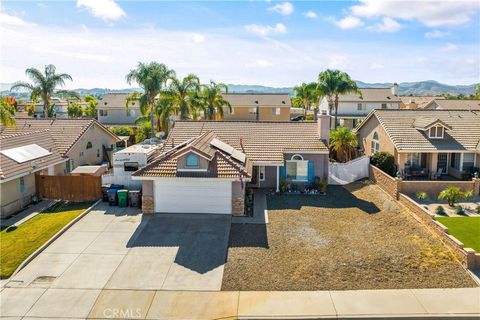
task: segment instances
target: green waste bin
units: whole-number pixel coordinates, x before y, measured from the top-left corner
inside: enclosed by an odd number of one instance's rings
[[[128,190],[122,189],[117,191],[118,199],[118,206],[121,207],[127,207]]]

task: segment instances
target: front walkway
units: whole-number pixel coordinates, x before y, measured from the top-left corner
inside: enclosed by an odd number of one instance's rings
[[[47,209],[57,202],[53,200],[43,200],[36,204],[31,205],[22,211],[15,215],[7,219],[1,219],[1,227],[3,228],[13,226],[18,226],[37,215],[43,211]]]
[[[423,289],[348,291],[309,291],[245,292],[231,291],[215,292],[124,290],[89,290],[81,289],[69,290],[53,288],[6,288],[1,293],[1,316],[21,317],[25,316],[43,318],[51,317],[104,319],[109,318],[158,319],[218,319],[222,318],[255,319],[287,319],[324,318],[328,319],[347,318],[387,318],[391,317],[402,318],[468,318],[477,319],[480,315],[480,288],[450,289]]]
[[[266,195],[267,189],[254,189],[254,204],[253,217],[244,217],[232,216],[232,223],[249,224],[268,224],[268,217],[267,204]]]

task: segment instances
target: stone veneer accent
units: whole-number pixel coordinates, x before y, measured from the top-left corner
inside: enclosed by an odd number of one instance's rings
[[[238,196],[240,197],[233,197],[232,200],[232,212],[234,216],[241,216],[245,215],[244,206],[244,197],[242,196]]]
[[[145,214],[152,214],[155,212],[154,207],[154,201],[153,196],[149,196],[143,195],[142,198],[142,212]]]

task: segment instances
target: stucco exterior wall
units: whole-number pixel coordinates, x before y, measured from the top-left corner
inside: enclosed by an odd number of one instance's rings
[[[377,132],[379,137],[379,141],[380,147],[379,151],[383,151],[388,152],[393,155],[395,155],[395,148],[388,136],[376,117],[372,116],[368,121],[364,123],[357,133],[357,138],[359,147],[364,151],[365,155],[372,156],[371,148],[371,144],[373,137],[374,133]]]
[[[259,181],[259,187],[262,188],[276,188],[277,172],[277,167],[275,166],[265,166],[265,181]]]
[[[316,154],[304,153],[298,152],[300,153],[286,153],[284,156],[285,160],[290,160],[293,155],[298,154],[302,156],[304,160],[313,161],[314,165],[314,176],[319,176],[317,177],[324,178],[322,177],[328,178],[328,169],[329,155],[327,154]]]
[[[339,117],[347,115],[362,116],[367,116],[372,110],[377,109],[382,109],[382,104],[387,104],[387,109],[400,109],[400,102],[383,101],[373,102],[375,101],[354,102],[340,101],[338,108],[338,115]],[[321,101],[320,106],[320,110],[325,110],[329,115],[328,102],[325,96]],[[358,110],[358,103],[361,103],[365,105],[362,110]]]
[[[98,111],[97,112],[99,122],[106,125],[135,125],[135,121],[141,114],[139,107],[129,107],[130,112],[130,116],[127,115],[127,110],[124,108],[110,108],[102,106],[101,107],[97,107]],[[107,116],[100,115],[100,110],[107,111]]]
[[[290,121],[290,108],[283,106],[279,106],[280,110],[280,114],[276,115],[272,113],[272,109],[276,107],[271,107],[259,106],[259,120],[264,121]],[[252,121],[256,120],[256,113],[250,113],[250,109],[255,107],[239,106],[232,106],[233,113],[229,113],[227,110],[224,114],[224,120],[247,120]]]
[[[21,188],[20,183],[20,178],[4,183],[0,184],[1,218],[5,218],[19,211],[23,208],[31,203],[32,196],[36,193],[35,182],[35,174],[31,174],[23,177],[24,185],[23,191]]]

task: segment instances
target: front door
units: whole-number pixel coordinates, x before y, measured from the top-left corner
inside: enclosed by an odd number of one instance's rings
[[[437,164],[437,172],[438,170],[438,169],[442,169],[442,173],[447,173],[448,169],[448,153],[438,153]]]

